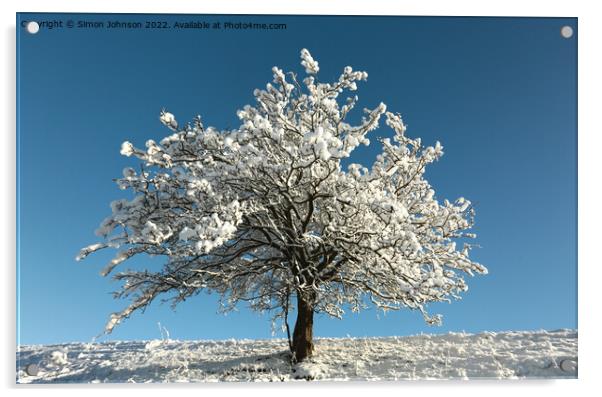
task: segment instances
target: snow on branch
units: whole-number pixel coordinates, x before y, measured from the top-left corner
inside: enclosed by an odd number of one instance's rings
[[[207,289],[221,294],[223,310],[227,310],[244,301],[257,311],[276,310],[278,318],[288,307],[291,295],[315,296],[315,310],[340,318],[347,304],[357,311],[365,306],[366,298],[384,310],[412,309],[422,312],[427,323],[440,323],[440,317],[427,314],[427,303],[451,300],[467,290],[464,275],[485,274],[488,269],[469,258],[471,244],[456,248],[457,239],[475,238],[471,230],[475,210],[466,198],[440,202],[424,176],[425,168],[443,156],[443,145],[424,146],[419,138],[409,138],[400,115],[388,111],[383,102],[365,110],[364,118],[355,126],[345,121],[357,102],[357,82],[367,80],[367,73],[346,66],[338,79],[331,83],[317,82],[318,63],[305,48],[300,57],[307,76],[299,82],[296,74],[273,67],[273,81],[254,93],[256,103],[237,111],[241,126],[227,131],[203,126],[199,117],[182,128],[170,112],[162,109],[159,120],[172,132],[158,142],[148,139],[143,150],[126,141],[121,145],[121,154],[140,159],[139,170],[127,167],[116,183],[120,189],[132,191],[131,198],[111,202],[112,214],[103,221],[97,233],[104,241],[84,248],[77,257],[81,260],[94,251],[110,247],[120,251],[101,273],[106,276],[129,259],[141,254],[165,258],[161,270],[129,270],[113,276],[124,283],[115,296],[132,299],[126,310],[112,315],[107,332],[124,318],[145,307],[163,293],[175,304]],[[360,144],[370,145],[369,133],[378,128],[382,115],[393,132],[393,140],[381,139],[382,150],[370,168],[353,163],[345,170],[340,165]]]

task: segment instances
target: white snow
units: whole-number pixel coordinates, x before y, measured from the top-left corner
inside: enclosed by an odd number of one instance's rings
[[[68,364],[67,357],[67,353],[64,351],[53,351],[51,354],[51,361],[56,365],[66,365]]]
[[[122,143],[120,153],[121,154],[125,156],[131,156],[134,152],[134,148],[132,144],[128,141],[126,141]]]
[[[316,350],[313,359],[291,366],[286,341],[282,339],[261,340],[185,341],[168,340],[92,343],[71,343],[63,345],[21,346],[17,354],[17,383],[30,383],[204,382],[223,381],[329,381],[360,380],[461,379],[488,378],[501,379],[540,378],[577,378],[577,331],[564,329],[554,331],[481,333],[477,334],[455,333],[401,337],[361,338],[318,338],[315,342]],[[30,364],[38,364],[41,371],[35,376],[26,375],[25,368]]]
[[[314,74],[318,73],[319,69],[318,62],[313,59],[313,58],[307,49],[302,49],[301,52],[301,56],[302,60],[301,64],[306,68],[306,73],[310,74]]]
[[[295,294],[313,296],[314,310],[340,319],[347,304],[357,311],[368,301],[382,310],[412,309],[421,311],[427,324],[440,323],[441,316],[426,311],[429,302],[449,302],[467,292],[467,277],[487,273],[487,268],[472,259],[470,253],[478,244],[456,245],[456,240],[477,237],[471,231],[476,213],[468,200],[440,201],[425,176],[427,166],[443,156],[443,145],[423,146],[421,138],[410,139],[400,115],[389,111],[383,102],[374,108],[364,108],[363,117],[348,117],[358,101],[356,82],[367,80],[367,73],[347,66],[337,80],[328,83],[314,76],[319,72],[319,64],[306,49],[301,51],[301,63],[309,75],[302,79],[298,74],[273,67],[274,81],[254,91],[255,102],[238,111],[239,127],[225,130],[203,125],[199,116],[180,130],[174,115],[163,108],[159,120],[174,133],[146,141],[146,148],[137,148],[126,140],[120,152],[141,162],[138,174],[130,167],[115,183],[133,197],[112,202],[112,214],[103,220],[96,233],[103,241],[83,249],[77,259],[106,248],[119,250],[101,273],[104,277],[117,270],[121,283],[116,295],[130,301],[128,307],[112,316],[106,332],[136,311],[142,311],[161,295],[175,305],[202,291],[220,294],[220,311],[233,311],[238,303],[249,302],[252,311],[273,311],[272,321],[279,322]],[[368,145],[383,116],[394,134],[393,140],[374,137],[382,142],[382,151],[370,167],[352,166],[344,172],[342,160],[351,157],[359,145]],[[141,255],[165,257],[165,265],[154,269],[124,268],[125,262]]]
[[[164,110],[163,110],[160,115],[160,119],[161,123],[173,130],[177,130],[178,125],[174,115],[171,113]]]

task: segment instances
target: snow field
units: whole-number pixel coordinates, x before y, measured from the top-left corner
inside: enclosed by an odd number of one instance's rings
[[[316,349],[313,359],[291,366],[286,341],[282,339],[262,340],[184,341],[163,340],[95,343],[72,343],[57,345],[22,346],[17,353],[17,383],[117,383],[251,381],[255,382],[368,380],[467,379],[577,378],[577,330],[557,330],[555,331],[482,333],[478,334],[456,333],[399,337],[359,338],[319,338],[315,340]],[[35,375],[27,375],[26,367],[34,363],[39,369]]]

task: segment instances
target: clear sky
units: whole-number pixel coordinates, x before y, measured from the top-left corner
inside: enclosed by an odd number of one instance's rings
[[[122,309],[127,302],[114,300],[110,293],[118,286],[98,273],[115,252],[101,252],[77,263],[74,259],[80,248],[98,240],[93,231],[110,211],[110,201],[129,196],[112,182],[125,166],[137,166],[137,160],[119,155],[120,144],[126,139],[141,147],[148,138],[158,140],[170,132],[157,119],[164,106],[183,123],[200,113],[206,125],[229,129],[237,126],[236,110],[253,101],[252,90],[272,80],[271,66],[301,72],[299,50],[306,47],[320,63],[320,80],[334,80],[346,65],[369,72],[368,82],[359,85],[360,105],[373,108],[382,101],[405,118],[409,135],[430,144],[440,140],[446,154],[426,172],[440,199],[464,196],[476,205],[477,248],[472,257],[488,267],[490,274],[468,279],[469,290],[459,302],[431,305],[430,312],[444,314],[443,327],[426,327],[419,313],[407,311],[383,314],[373,309],[338,320],[318,316],[314,330],[316,336],[357,336],[402,335],[427,332],[577,328],[576,188],[577,184],[577,18],[508,18],[241,16],[22,14],[17,16],[18,66],[18,342],[24,344],[88,341],[101,332],[110,313]],[[124,322],[107,339],[159,339],[158,321],[177,339],[272,338],[269,319],[242,307],[226,316],[217,313],[216,296],[202,294],[172,309],[158,302]],[[178,21],[286,23],[286,30],[166,29],[106,29],[107,20],[127,22],[165,21],[168,26]],[[379,149],[374,138],[370,147],[355,150],[353,161],[370,165]],[[20,27],[23,20],[62,21],[62,27],[44,26],[33,36]],[[68,21],[105,21],[105,29],[67,28]],[[571,25],[575,35],[565,39],[560,32],[563,26]],[[391,135],[386,127],[370,133],[372,137]]]

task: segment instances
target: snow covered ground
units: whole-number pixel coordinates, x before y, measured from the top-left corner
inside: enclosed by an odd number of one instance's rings
[[[420,335],[403,337],[363,338],[317,338],[316,353],[311,361],[292,366],[289,362],[286,341],[281,339],[267,340],[183,341],[162,340],[127,342],[87,343],[72,343],[57,345],[21,346],[17,354],[17,383],[132,382],[198,382],[231,381],[354,380],[462,379],[481,378],[577,378],[577,330],[557,330],[555,331],[482,333],[478,334],[454,333],[438,335]]]

